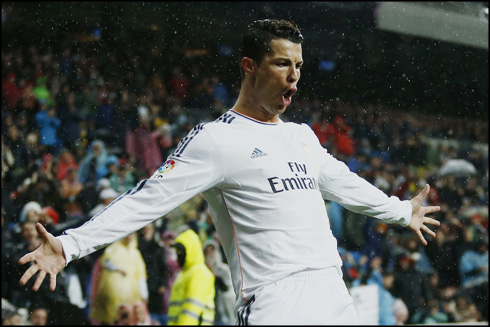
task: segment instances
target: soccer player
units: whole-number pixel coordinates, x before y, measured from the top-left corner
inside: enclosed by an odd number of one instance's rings
[[[19,281],[23,286],[35,273],[39,272],[32,290],[38,290],[46,275],[50,274],[50,289],[55,290],[57,273],[68,263],[108,245],[143,227],[199,193],[203,194],[210,207],[210,212],[224,248],[231,271],[236,298],[235,307],[238,325],[269,324],[359,324],[356,311],[341,274],[342,261],[337,250],[337,242],[331,231],[324,200],[336,201],[349,210],[410,228],[417,234],[423,244],[427,244],[422,232],[435,236],[426,224],[439,225],[439,221],[425,216],[441,209],[437,206],[421,206],[430,189],[428,185],[414,199],[402,201],[396,197],[390,197],[354,173],[322,147],[310,127],[304,124],[286,123],[279,117],[290,104],[297,90],[302,64],[302,34],[294,23],[281,20],[262,20],[251,23],[243,36],[240,65],[242,76],[241,90],[234,106],[215,121],[196,125],[163,164],[150,178],[140,181],[137,186],[119,197],[84,225],[55,237],[38,224],[37,229],[44,241],[41,247],[21,258],[19,264],[35,261]]]

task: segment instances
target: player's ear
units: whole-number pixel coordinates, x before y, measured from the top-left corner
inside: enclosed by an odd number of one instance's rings
[[[256,63],[255,62],[252,58],[247,57],[243,57],[241,61],[241,64],[242,68],[246,75],[253,75],[256,73],[257,67]]]

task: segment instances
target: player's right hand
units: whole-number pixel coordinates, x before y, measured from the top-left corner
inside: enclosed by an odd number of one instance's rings
[[[20,285],[25,285],[33,275],[40,271],[32,288],[33,291],[37,291],[45,278],[46,274],[50,274],[50,290],[54,291],[56,287],[56,275],[65,267],[66,263],[61,242],[44,228],[41,223],[36,223],[36,231],[41,235],[43,241],[40,247],[20,258],[18,262],[22,265],[33,261],[33,263],[24,274],[19,281]]]

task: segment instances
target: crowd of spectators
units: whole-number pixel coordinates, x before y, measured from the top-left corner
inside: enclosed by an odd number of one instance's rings
[[[13,309],[7,311],[2,303],[2,323],[12,323],[22,311],[26,322],[44,321],[49,325],[75,325],[96,323],[91,313],[97,290],[94,279],[105,268],[107,273],[125,275],[126,271],[104,257],[103,249],[72,263],[58,275],[56,291],[50,292],[45,281],[38,292],[31,292],[32,282],[20,287],[18,281],[27,267],[17,264],[18,259],[41,243],[34,224],[40,221],[53,235],[60,235],[65,229],[81,225],[119,195],[134,187],[138,181],[151,175],[197,122],[214,120],[230,107],[237,95],[237,87],[220,81],[231,79],[209,69],[206,60],[229,60],[231,58],[183,57],[167,70],[161,68],[162,59],[150,52],[145,56],[129,47],[107,52],[95,50],[93,44],[59,47],[31,44],[24,48],[2,49],[2,302],[6,299]],[[363,104],[298,96],[281,119],[310,124],[324,146],[351,169],[388,194],[407,200],[416,195],[427,182],[432,186],[427,203],[441,206],[441,211],[434,216],[442,223],[426,248],[408,230],[347,211],[335,202],[327,202],[326,206],[344,263],[344,278],[349,288],[372,283],[379,286],[380,324],[488,321],[488,123],[470,119],[424,114],[413,115],[401,108],[389,107],[378,102]],[[218,300],[222,309],[216,323],[228,323],[225,313],[230,311],[229,277],[223,267],[226,263],[214,227],[203,198],[198,195],[137,233],[135,241],[147,268],[137,276],[146,279],[147,294],[141,294],[142,302],[122,305],[111,314],[110,323],[129,324],[139,321],[149,324],[165,324],[171,285],[179,269],[170,244],[185,224],[196,231],[201,238],[214,271],[223,280]],[[440,175],[439,168],[450,159],[465,159],[475,167],[477,173]],[[120,256],[124,257],[124,247],[119,245]]]

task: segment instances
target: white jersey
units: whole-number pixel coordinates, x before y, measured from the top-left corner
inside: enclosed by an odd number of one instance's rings
[[[301,271],[342,265],[337,249],[337,242],[331,231],[324,200],[336,201],[347,209],[393,223],[408,225],[411,215],[411,205],[409,201],[401,201],[396,197],[390,197],[357,175],[351,172],[345,164],[331,156],[320,144],[316,136],[308,125],[280,121],[276,123],[265,123],[243,115],[232,109],[213,122],[197,125],[179,144],[176,150],[168,159],[149,179],[143,180],[134,188],[122,195],[81,227],[65,231],[59,238],[62,242],[67,262],[89,254],[112,243],[167,213],[197,194],[202,192],[210,207],[211,215],[222,242],[231,269],[235,293],[246,302],[259,287]]]

